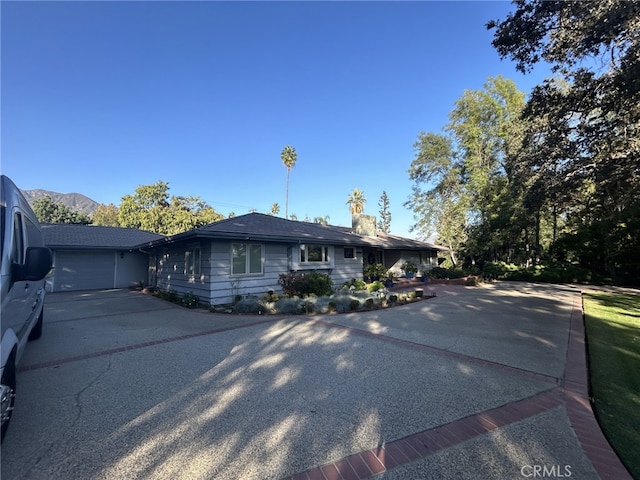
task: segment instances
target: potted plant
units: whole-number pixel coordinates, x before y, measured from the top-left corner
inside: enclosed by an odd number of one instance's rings
[[[395,277],[392,271],[387,271],[387,272],[384,278],[384,283],[386,288],[392,288],[394,284]]]
[[[376,263],[378,264],[367,265],[364,270],[364,278],[370,282],[377,281],[384,277],[387,273],[387,270],[382,263]]]
[[[401,267],[401,269],[404,273],[406,278],[409,279],[413,279],[415,275],[418,270],[417,266],[414,262],[410,261],[406,261]]]

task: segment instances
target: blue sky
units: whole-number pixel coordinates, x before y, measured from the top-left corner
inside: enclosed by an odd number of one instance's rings
[[[119,204],[123,195],[133,193],[138,185],[167,181],[172,195],[197,195],[222,213],[268,212],[275,201],[285,210],[286,169],[279,156],[285,144],[295,146],[299,158],[290,175],[289,212],[301,219],[328,215],[331,224],[351,225],[346,199],[354,188],[362,189],[367,200],[364,213],[378,215],[380,196],[385,189],[391,202],[391,232],[408,237],[414,214],[403,206],[412,190],[407,171],[414,157],[413,144],[421,131],[441,131],[455,102],[466,89],[481,89],[489,76],[504,75],[527,93],[544,78],[542,74],[522,76],[509,61],[501,61],[490,43],[493,35],[484,28],[489,19],[504,19],[513,8],[506,2],[2,2],[1,169],[22,188],[82,193],[99,202]]]

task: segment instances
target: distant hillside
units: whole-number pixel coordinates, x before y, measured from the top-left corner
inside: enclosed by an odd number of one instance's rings
[[[91,216],[99,204],[95,201],[84,195],[77,193],[61,193],[37,189],[35,190],[22,190],[22,192],[31,205],[34,201],[44,197],[49,196],[54,203],[61,203],[69,208],[73,211],[81,212]]]

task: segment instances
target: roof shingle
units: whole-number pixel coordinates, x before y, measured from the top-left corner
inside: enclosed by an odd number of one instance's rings
[[[45,245],[52,248],[90,248],[105,249],[122,248],[129,249],[145,243],[163,238],[163,236],[155,233],[129,228],[68,224],[42,224],[41,228]]]

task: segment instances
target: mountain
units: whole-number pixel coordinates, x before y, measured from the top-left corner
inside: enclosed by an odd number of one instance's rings
[[[44,197],[49,196],[53,203],[61,203],[69,208],[73,211],[81,212],[90,215],[95,211],[99,203],[84,195],[77,193],[61,193],[38,189],[34,190],[22,190],[22,192],[29,203],[32,205],[34,201]]]

